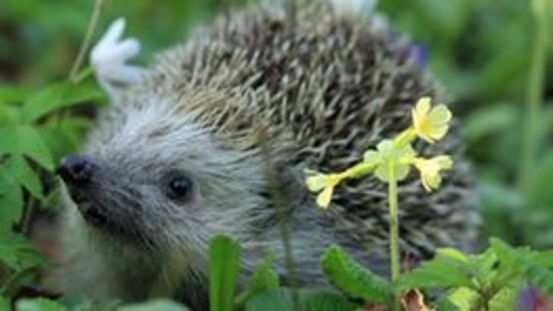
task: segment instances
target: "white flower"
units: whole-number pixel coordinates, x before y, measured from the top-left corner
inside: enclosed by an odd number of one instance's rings
[[[126,64],[127,61],[137,55],[140,50],[140,45],[139,41],[133,38],[122,40],[121,39],[125,26],[125,19],[119,18],[111,24],[108,30],[93,48],[90,55],[90,61],[100,82],[115,82],[127,84],[131,84],[136,81],[144,70],[140,67]]]

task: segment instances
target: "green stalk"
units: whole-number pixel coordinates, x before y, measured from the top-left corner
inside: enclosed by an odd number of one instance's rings
[[[389,225],[390,247],[390,258],[391,276],[392,286],[395,287],[399,278],[400,274],[399,240],[398,225],[398,201],[397,180],[395,174],[394,161],[388,161],[388,192],[389,214]],[[398,301],[397,297],[394,297],[394,309],[397,309],[398,305]]]
[[[522,159],[519,174],[519,186],[524,187],[527,183],[528,178],[531,173],[536,157],[538,141],[539,137],[537,132],[544,90],[545,70],[547,43],[547,1],[535,0],[532,2],[534,13],[535,29],[536,29],[528,80],[528,84],[525,111],[525,117],[522,150]]]

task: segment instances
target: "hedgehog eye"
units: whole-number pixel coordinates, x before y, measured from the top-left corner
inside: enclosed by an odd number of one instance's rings
[[[176,176],[171,179],[168,186],[168,194],[171,198],[176,199],[182,199],[188,197],[192,191],[192,181],[185,176]]]

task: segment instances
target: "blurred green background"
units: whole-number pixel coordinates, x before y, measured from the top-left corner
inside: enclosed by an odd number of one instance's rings
[[[517,0],[423,0],[411,1],[388,0],[379,2],[376,9],[388,18],[397,30],[409,36],[428,51],[431,69],[457,104],[454,112],[461,120],[468,157],[472,160],[478,180],[479,197],[485,219],[483,226],[484,236],[496,235],[516,244],[531,244],[537,247],[553,247],[553,109],[551,102],[553,95],[553,65],[550,41],[545,63],[539,65],[545,70],[544,79],[536,83],[544,86],[543,101],[535,120],[537,149],[530,169],[525,169],[528,179],[523,183],[519,182],[522,148],[522,134],[525,127],[525,107],[530,86],[529,77],[537,31],[530,2]],[[28,90],[35,90],[55,81],[66,79],[84,36],[94,4],[92,0],[1,0],[0,5],[0,85],[24,86]],[[127,33],[140,39],[144,47],[137,62],[146,64],[156,52],[186,38],[187,33],[196,25],[208,22],[218,12],[237,6],[244,5],[246,1],[155,1],[151,0],[115,1],[106,0],[94,35],[95,41],[115,17],[122,16],[127,18]]]

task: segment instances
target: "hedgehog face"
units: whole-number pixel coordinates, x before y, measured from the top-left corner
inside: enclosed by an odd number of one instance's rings
[[[132,105],[123,112],[116,108],[100,122],[100,127],[93,132],[84,156],[67,156],[61,163],[59,172],[67,187],[68,193],[78,208],[81,217],[93,231],[123,239],[127,242],[169,247],[177,243],[188,243],[190,247],[197,245],[206,245],[205,241],[215,232],[226,232],[235,226],[229,225],[238,218],[251,217],[242,213],[249,206],[263,206],[258,193],[262,192],[262,163],[255,154],[233,149],[228,143],[219,140],[196,120],[194,116],[175,109],[175,104],[161,102],[154,105]]]

